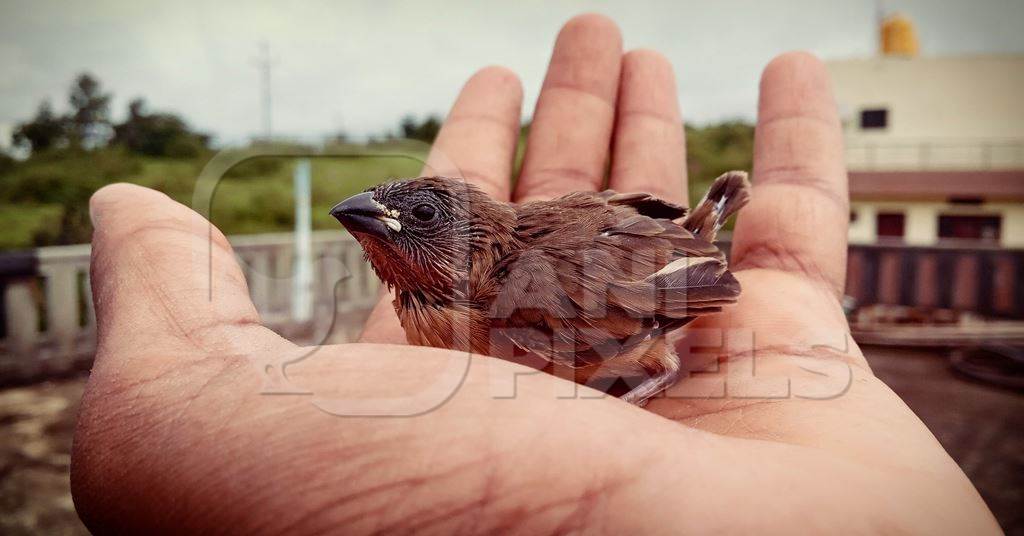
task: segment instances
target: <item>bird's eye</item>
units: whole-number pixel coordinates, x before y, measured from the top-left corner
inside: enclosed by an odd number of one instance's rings
[[[434,207],[428,204],[420,204],[415,207],[412,212],[413,216],[419,220],[424,222],[432,220],[435,216],[435,211]]]

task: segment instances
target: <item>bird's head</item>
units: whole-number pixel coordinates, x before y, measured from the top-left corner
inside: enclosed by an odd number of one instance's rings
[[[479,251],[492,251],[497,243],[511,238],[515,222],[515,213],[511,206],[494,201],[479,189],[461,180],[438,177],[424,177],[381,184],[343,201],[332,208],[330,213],[359,241],[376,273],[384,282],[401,290],[420,293],[432,299],[452,298],[458,284],[469,276],[472,263],[479,261]]]

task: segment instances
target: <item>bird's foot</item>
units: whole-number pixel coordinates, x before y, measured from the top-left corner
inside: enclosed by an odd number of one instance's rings
[[[664,371],[652,377],[649,377],[634,388],[621,396],[622,400],[640,407],[644,407],[651,398],[657,395],[675,383],[678,379],[680,374],[678,369],[674,369]]]

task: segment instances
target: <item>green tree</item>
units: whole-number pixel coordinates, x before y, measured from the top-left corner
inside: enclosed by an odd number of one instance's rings
[[[70,118],[70,141],[75,147],[92,148],[103,144],[109,136],[110,125],[109,116],[109,104],[111,95],[102,91],[99,80],[87,72],[78,76],[71,88],[69,99],[72,111]]]
[[[436,137],[441,127],[441,120],[433,115],[428,116],[421,124],[411,115],[407,115],[402,120],[400,127],[403,138],[420,140],[428,143],[432,143]]]
[[[14,144],[22,147],[26,146],[34,152],[44,151],[57,146],[66,141],[67,131],[67,122],[65,118],[54,115],[50,101],[44,100],[38,107],[35,117],[31,120],[17,125],[13,137]]]
[[[687,162],[690,194],[691,199],[699,199],[713,179],[722,173],[732,170],[751,170],[752,164],[754,126],[740,121],[729,121],[720,123],[698,127],[686,125]]]
[[[199,155],[208,146],[209,136],[199,133],[192,132],[186,122],[176,115],[168,113],[146,113],[145,101],[140,98],[129,102],[128,115],[124,122],[114,125],[112,143],[121,146],[134,153],[150,156],[191,157]]]

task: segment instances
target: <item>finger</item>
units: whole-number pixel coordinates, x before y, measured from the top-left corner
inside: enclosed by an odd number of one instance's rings
[[[621,62],[621,36],[615,23],[601,15],[588,14],[575,17],[565,25],[558,36],[530,129],[522,172],[516,187],[515,200],[522,201],[548,198],[573,191],[598,189],[602,183],[614,121],[614,114]]]
[[[670,62],[659,53],[651,50],[637,50],[627,53],[623,58],[615,130],[613,144],[611,174],[609,187],[622,192],[645,191],[674,202],[686,204],[686,180],[684,132],[679,107],[674,73]]]
[[[518,77],[511,71],[502,67],[493,66],[478,71],[464,86],[443,125],[431,149],[423,174],[464,178],[480,187],[493,197],[500,200],[508,200],[510,195],[510,177],[520,129],[522,90]]]
[[[814,281],[824,283],[837,292],[841,292],[845,278],[848,214],[848,194],[840,125],[827,72],[820,61],[807,53],[789,53],[778,57],[767,66],[762,76],[753,170],[754,188],[751,201],[739,217],[734,237],[733,254],[735,264],[739,269],[764,268],[795,273]]]
[[[518,76],[503,67],[488,67],[476,73],[463,87],[432,147],[422,174],[461,177],[478,186],[497,200],[508,200],[510,195],[510,178],[520,126],[522,91]],[[360,339],[364,342],[387,343],[406,343],[405,335],[392,306],[393,295],[389,292],[384,294],[369,316]]]
[[[249,294],[244,276],[225,237],[203,217],[159,192],[133,185],[117,184],[101,188],[90,200],[90,210],[95,230],[92,243],[91,281],[97,319],[99,343],[97,365],[110,353],[126,354],[143,353],[156,346],[169,355],[204,355],[210,352],[235,354],[246,353],[268,342],[280,343],[281,339],[262,326]]]

